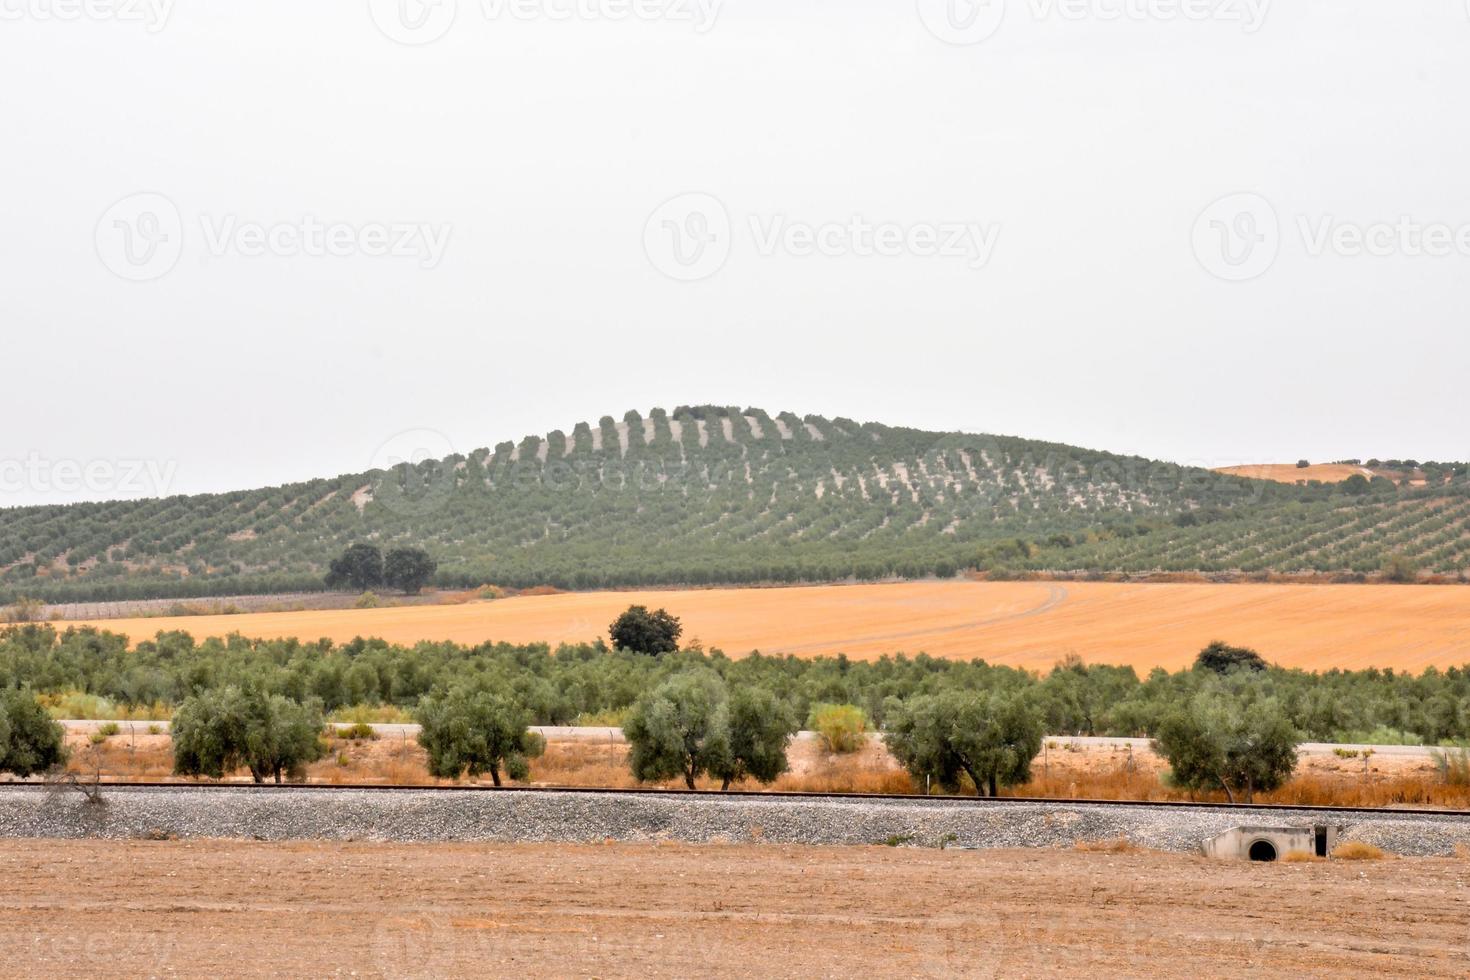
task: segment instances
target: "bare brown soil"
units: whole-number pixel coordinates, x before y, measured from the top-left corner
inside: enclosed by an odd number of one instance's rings
[[[1470,970],[1470,861],[1455,859],[1255,865],[1149,853],[656,845],[399,845],[355,843],[0,841],[0,944],[8,951],[0,969],[7,976],[598,976],[1216,976],[1255,973],[1296,976],[1395,975],[1462,977]]]

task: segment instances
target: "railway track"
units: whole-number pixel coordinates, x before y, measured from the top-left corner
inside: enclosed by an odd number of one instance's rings
[[[513,793],[547,795],[576,795],[791,801],[811,800],[856,802],[942,803],[978,807],[1025,805],[1064,806],[1199,811],[1290,812],[1388,817],[1419,816],[1470,819],[1470,810],[1419,808],[1385,808],[1279,804],[1010,797],[926,796],[915,795],[733,790],[673,790],[646,788],[409,785],[362,783],[327,784],[230,782],[220,783],[101,781],[98,785],[105,789],[164,789],[214,792],[241,791],[264,793],[326,793],[346,791],[385,793],[478,794]],[[36,782],[0,783],[0,788],[46,790],[58,788],[55,784]]]

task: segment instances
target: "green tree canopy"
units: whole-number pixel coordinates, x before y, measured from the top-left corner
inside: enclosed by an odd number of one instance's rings
[[[10,773],[23,778],[50,770],[66,760],[62,727],[51,718],[29,689],[11,689],[0,691],[0,772]]]
[[[176,711],[172,725],[175,774],[218,779],[242,767],[248,768],[255,782],[260,783],[270,776],[279,784],[285,775],[293,779],[303,778],[305,765],[320,758],[323,753],[320,737],[323,725],[320,702],[313,701],[303,704],[279,694],[267,694],[257,688],[245,689],[232,685],[200,693],[185,700]]]
[[[407,547],[390,550],[383,563],[383,580],[386,585],[400,590],[407,594],[418,594],[429,581],[437,570],[438,563],[428,552],[420,548]]]
[[[935,695],[921,695],[902,703],[894,699],[885,710],[889,719],[885,741],[895,758],[916,778],[930,777],[951,793],[960,790],[962,774],[968,776],[979,794],[998,795],[999,787],[1027,782],[1032,761],[1040,750],[1043,737],[1041,717],[1022,693],[951,690]]]
[[[1173,781],[1189,789],[1223,789],[1232,803],[1240,796],[1250,803],[1256,791],[1271,791],[1282,785],[1296,768],[1299,734],[1276,699],[1261,697],[1239,683],[1234,688],[1217,682],[1194,696],[1187,704],[1167,712],[1159,725],[1154,747],[1171,765]]]
[[[791,708],[766,689],[758,687],[740,687],[728,697],[726,717],[729,728],[727,756],[713,763],[709,769],[710,775],[722,780],[722,790],[728,790],[731,784],[750,778],[764,784],[773,782],[789,769],[788,744],[800,726]]]
[[[677,651],[682,628],[680,621],[663,609],[650,612],[646,606],[633,605],[615,620],[609,631],[613,647],[651,655],[670,653]]]
[[[458,780],[467,774],[474,778],[489,772],[495,786],[502,786],[502,770],[513,780],[521,781],[529,778],[529,761],[544,752],[545,740],[528,730],[531,715],[516,699],[480,688],[461,686],[447,692],[423,697],[414,716],[422,727],[418,740],[427,752],[431,776]]]
[[[709,772],[727,772],[732,769],[728,696],[725,684],[716,673],[706,670],[691,670],[672,676],[634,704],[622,729],[630,746],[630,765],[634,776],[641,781],[657,781],[683,776],[688,790],[696,789],[696,778]]]
[[[1195,661],[1195,668],[1212,671],[1218,674],[1223,674],[1233,670],[1265,671],[1269,664],[1253,649],[1231,646],[1221,641],[1213,641],[1198,654]]]
[[[384,580],[384,564],[380,549],[375,544],[357,543],[350,546],[337,558],[331,561],[325,583],[328,588],[348,588],[359,591],[380,587]]]

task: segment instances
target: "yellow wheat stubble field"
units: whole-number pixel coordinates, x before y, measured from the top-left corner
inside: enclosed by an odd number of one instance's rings
[[[422,640],[576,643],[605,635],[609,622],[631,603],[666,608],[685,622],[685,643],[695,640],[737,657],[755,651],[808,657],[843,653],[860,660],[901,652],[1046,669],[1070,653],[1092,662],[1130,665],[1141,671],[1185,667],[1201,647],[1215,639],[1254,647],[1274,663],[1313,670],[1389,667],[1409,671],[1470,664],[1470,587],[1261,584],[1151,584],[949,581],[785,588],[573,593],[446,605],[98,621],[95,625],[142,641],[162,630],[184,630],[201,637],[239,633],[251,637],[349,640],[360,635],[408,644]]]

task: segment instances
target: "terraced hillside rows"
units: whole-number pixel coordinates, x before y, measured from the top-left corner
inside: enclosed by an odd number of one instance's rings
[[[1465,465],[1446,467],[1435,486],[1399,488],[1391,482],[1291,485],[1017,438],[930,432],[838,419],[707,406],[613,417],[459,456],[268,489],[143,501],[0,510],[0,602],[26,595],[57,601],[254,593],[318,588],[327,562],[354,540],[423,545],[440,559],[440,585],[556,585],[564,588],[945,576],[962,569],[1145,573],[1163,571],[1376,573],[1391,554],[1402,554],[1429,571],[1458,575],[1470,565],[1470,482]]]

